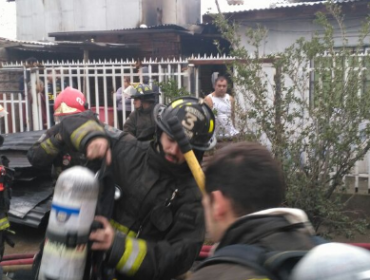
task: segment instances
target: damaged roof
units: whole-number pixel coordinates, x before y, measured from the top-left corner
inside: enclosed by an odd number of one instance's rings
[[[330,1],[318,1],[291,3],[284,1],[276,2],[271,4],[267,7],[257,8],[249,8],[245,5],[230,6],[227,11],[222,13],[228,18],[244,18],[252,21],[252,20],[268,18],[279,18],[286,17],[286,13],[294,13],[299,10],[303,14],[307,15],[310,14],[314,15],[314,13],[323,8]],[[332,2],[335,4],[339,4],[344,5],[353,3],[356,4],[360,4],[364,3],[367,4],[370,0],[333,0]],[[213,20],[214,14],[203,14],[203,22],[212,22]],[[360,11],[367,15],[367,8],[366,11],[362,10]]]
[[[241,5],[233,6],[226,12],[224,14],[242,13],[246,12],[257,11],[261,11],[272,10],[289,8],[306,7],[314,6],[323,5],[327,4],[329,2],[324,0],[324,1],[299,2],[297,3],[290,3],[287,1],[283,1],[272,3],[267,7],[257,8],[247,8],[246,5]],[[350,3],[355,2],[368,2],[368,0],[333,0],[332,2],[336,4]]]
[[[208,24],[190,24],[186,25],[166,24],[162,24],[160,25],[155,25],[151,26],[141,25],[140,27],[132,28],[128,28],[108,30],[101,30],[79,31],[75,31],[55,32],[49,33],[48,36],[53,37],[57,37],[75,35],[120,35],[129,34],[152,33],[162,33],[172,31],[180,33],[195,34],[201,34]]]
[[[91,50],[114,49],[133,49],[138,47],[138,44],[130,43],[131,44],[123,43],[111,43],[88,41],[52,41],[27,41],[11,39],[0,37],[0,42],[4,42],[4,48],[23,50],[27,50],[47,52],[56,52],[63,51],[80,52],[82,48],[87,48]]]

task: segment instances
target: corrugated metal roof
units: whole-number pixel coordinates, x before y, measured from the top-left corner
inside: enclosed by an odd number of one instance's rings
[[[0,37],[0,41],[7,43],[9,44],[4,46],[7,48],[15,48],[25,50],[31,49],[33,51],[53,51],[51,50],[59,51],[65,48],[72,49],[77,49],[79,52],[81,47],[86,46],[91,48],[92,47],[99,49],[104,48],[135,48],[138,44],[111,43],[98,42],[84,41],[57,41],[53,42],[47,41],[49,42],[37,41],[27,41],[11,39]]]
[[[37,228],[43,223],[47,220],[47,215],[50,211],[51,207],[52,197],[49,197],[49,198],[39,204],[34,208],[29,211],[23,218],[20,218],[11,214],[10,212],[9,217],[9,219],[11,223],[13,223],[20,224],[32,227]]]
[[[22,40],[12,39],[1,37],[0,36],[0,41],[3,41],[11,43],[28,44],[36,45],[49,46],[54,46],[55,44],[54,42],[44,41],[46,42],[38,41],[26,41]]]
[[[86,35],[107,34],[111,34],[118,35],[116,34],[139,33],[146,33],[152,31],[158,32],[165,31],[169,29],[176,31],[183,31],[185,32],[190,30],[194,28],[194,26],[202,26],[200,25],[190,25],[184,26],[173,24],[163,24],[161,25],[157,25],[141,27],[129,28],[118,29],[108,30],[96,30],[74,31],[52,32],[47,35],[50,37],[56,37],[70,35]],[[61,41],[57,41],[55,42],[59,42]]]
[[[28,150],[41,136],[45,131],[46,130],[39,130],[41,131],[36,131],[22,132],[3,135],[4,139],[4,143],[3,144],[1,148],[0,146],[0,151],[12,150],[17,151],[28,151]]]
[[[235,7],[235,10],[226,12],[225,14],[229,14],[242,13],[256,11],[265,11],[278,9],[291,8],[296,8],[304,6],[308,7],[312,6],[323,5],[327,3],[327,1],[304,2],[298,3],[290,3],[283,1],[285,2],[279,2],[271,4],[270,5],[269,7],[257,8],[248,9],[248,8],[241,6]],[[345,3],[360,2],[369,1],[367,0],[334,0],[333,3],[341,4]]]
[[[157,25],[142,27],[131,28],[115,29],[111,30],[114,31],[120,31],[133,30],[137,30],[154,29],[166,29],[170,28],[171,29],[185,30],[188,28],[179,25],[173,24],[160,24],[162,25]]]
[[[44,131],[41,131],[35,131],[25,132],[3,135],[4,141],[3,145],[0,149],[0,155],[5,156],[9,159],[9,167],[15,169],[15,179],[12,188],[12,194],[11,205],[9,213],[9,217],[11,222],[37,228],[45,219],[50,210],[51,198],[53,191],[53,181],[51,177],[51,168],[37,169],[32,167],[27,158],[27,152],[32,145],[40,138]]]

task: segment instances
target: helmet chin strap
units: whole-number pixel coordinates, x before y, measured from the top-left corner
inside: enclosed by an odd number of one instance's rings
[[[164,158],[165,155],[162,144],[161,145],[160,139],[163,132],[158,126],[157,126],[155,134],[155,147],[157,151],[160,155]]]
[[[160,141],[160,138],[163,132],[159,127],[157,127],[155,135],[155,146],[156,150],[163,158],[165,157],[165,153],[164,152],[163,147]],[[195,156],[200,163],[203,159],[204,151],[193,149]]]

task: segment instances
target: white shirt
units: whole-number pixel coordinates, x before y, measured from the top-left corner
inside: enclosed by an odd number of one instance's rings
[[[225,138],[233,137],[240,132],[234,128],[231,117],[232,113],[232,106],[231,102],[230,95],[226,93],[224,97],[217,97],[212,95],[212,93],[208,95],[211,99],[213,104],[213,111],[215,115],[216,121],[216,127],[215,129],[216,137],[220,139]]]

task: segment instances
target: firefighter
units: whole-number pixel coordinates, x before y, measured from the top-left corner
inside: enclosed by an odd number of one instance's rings
[[[9,168],[9,160],[5,156],[1,156],[0,161],[0,261],[2,260],[4,253],[6,243],[12,247],[14,247],[14,243],[10,237],[13,233],[10,229],[10,225],[8,217],[8,213],[10,206],[10,190],[14,177],[14,170]],[[0,105],[0,118],[2,118],[9,113]],[[0,134],[0,147],[3,143],[4,139]],[[0,278],[5,276],[2,276],[2,270],[0,266]]]
[[[73,166],[79,165],[86,166],[95,173],[102,168],[102,161],[98,160],[93,161],[87,160],[83,152],[79,151],[76,147],[70,146],[65,146],[61,138],[61,128],[60,121],[64,119],[73,116],[77,118],[87,119],[93,122],[99,122],[95,113],[87,109],[87,105],[84,94],[78,90],[67,86],[56,98],[54,106],[54,111],[55,120],[57,124],[46,131],[34,145],[28,151],[27,156],[30,162],[34,167],[43,168],[53,166],[53,175],[56,180],[61,172]],[[106,192],[100,196],[101,201],[111,200],[111,196],[110,192],[114,191],[114,185],[109,176],[102,176],[100,179],[112,188],[105,187],[102,191]],[[106,217],[110,217],[113,206],[109,207],[105,206],[104,208],[100,207],[103,202],[99,203],[99,212]],[[115,130],[107,125],[105,128],[108,134]]]
[[[54,104],[54,114],[56,125],[47,130],[33,146],[29,150],[27,154],[28,159],[33,166],[39,168],[44,168],[52,166],[52,175],[56,181],[61,172],[73,166],[80,165],[85,166],[96,173],[102,166],[102,161],[98,160],[94,161],[87,160],[84,154],[73,146],[65,146],[61,137],[61,128],[60,121],[71,117],[72,116],[85,120],[89,120],[93,122],[98,122],[96,114],[87,109],[87,105],[84,94],[78,90],[67,86],[57,97]],[[114,190],[114,185],[110,177],[103,174],[99,179],[103,187],[99,199],[97,213],[109,218],[113,210]],[[42,255],[43,243],[40,247],[40,252],[35,259],[33,268],[36,279],[38,276],[38,271]]]
[[[131,134],[141,141],[152,140],[154,136],[155,130],[155,122],[153,114],[156,98],[160,94],[159,92],[155,92],[147,85],[140,84],[135,87],[136,92],[131,97],[132,99],[141,101],[141,104],[139,108],[135,109],[129,116],[123,127],[123,131],[127,132]]]
[[[108,135],[99,123],[86,118],[72,116],[61,122],[64,145],[77,148],[80,152],[85,152],[89,159],[104,158],[110,166],[115,182],[121,188],[122,194],[114,207],[113,218],[110,222],[105,218],[99,216],[95,219],[103,224],[103,228],[95,231],[90,235],[93,250],[102,250],[106,252],[106,268],[115,268],[116,279],[171,279],[186,272],[191,266],[198,254],[203,243],[205,232],[203,210],[201,204],[201,194],[168,125],[168,121],[173,117],[177,117],[182,124],[197,158],[201,161],[204,151],[214,147],[214,116],[210,108],[200,99],[192,97],[185,97],[174,101],[167,106],[158,104],[154,110],[154,118],[156,122],[156,138],[152,141],[139,141],[130,134],[123,132],[113,137]]]
[[[45,132],[40,138],[29,150],[27,154],[29,161],[34,167],[43,168],[53,166],[53,175],[56,179],[62,171],[72,166],[86,164],[86,160],[83,154],[74,149],[66,149],[61,143],[59,131],[60,127],[59,123],[61,119],[74,114],[85,112],[86,108],[85,98],[82,92],[70,87],[68,87],[60,93],[55,100],[54,109],[54,116],[57,124]],[[96,119],[95,115],[90,112],[84,113],[92,119]]]

